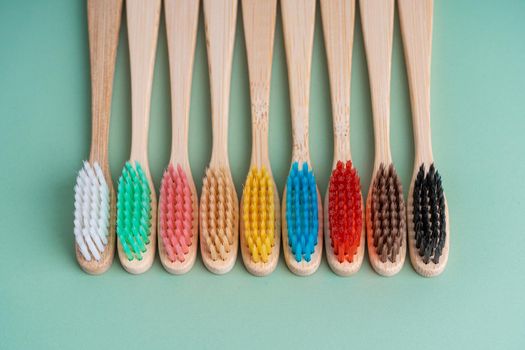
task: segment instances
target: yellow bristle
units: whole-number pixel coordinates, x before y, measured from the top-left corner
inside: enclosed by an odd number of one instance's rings
[[[275,241],[274,237],[275,217],[274,194],[273,183],[268,171],[264,168],[260,169],[252,168],[247,177],[243,195],[243,219],[244,223],[246,244],[254,262],[267,262]]]

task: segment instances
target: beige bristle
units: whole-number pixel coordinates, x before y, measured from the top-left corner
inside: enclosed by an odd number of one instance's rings
[[[237,202],[234,197],[233,184],[224,169],[218,168],[208,168],[203,183],[201,205],[201,210],[202,234],[207,248],[213,261],[218,259],[225,260],[234,243],[235,232],[235,223],[238,215]]]

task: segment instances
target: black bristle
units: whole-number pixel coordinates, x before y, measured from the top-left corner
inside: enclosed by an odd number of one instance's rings
[[[419,171],[415,181],[413,196],[413,212],[415,225],[415,229],[416,247],[419,249],[421,243],[422,217],[421,211],[422,203],[422,198],[421,194],[422,190],[422,185],[424,178],[424,166],[422,165]]]
[[[415,244],[419,254],[426,265],[432,260],[433,263],[438,263],[445,244],[446,234],[445,200],[442,185],[442,180],[440,174],[436,170],[434,164],[431,164],[427,173],[425,175],[425,167],[423,163],[420,167],[414,183],[413,202],[413,219],[415,235]]]

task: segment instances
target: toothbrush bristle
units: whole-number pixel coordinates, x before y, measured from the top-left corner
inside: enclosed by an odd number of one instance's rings
[[[425,175],[425,166],[422,164],[417,175],[414,185],[413,200],[413,219],[416,243],[416,247],[424,263],[427,264],[431,261],[437,265],[445,245],[446,235],[446,216],[445,201],[441,177],[435,169],[434,164],[431,165],[429,171]]]
[[[179,164],[176,170],[171,163],[164,173],[161,185],[159,211],[160,235],[169,260],[173,262],[177,261],[184,262],[186,253],[187,254],[192,243],[193,231],[193,203],[191,190],[185,173]]]
[[[142,254],[146,252],[150,240],[151,224],[151,191],[148,180],[139,163],[135,161],[135,168],[129,161],[124,166],[122,174],[119,180],[117,200],[117,233],[123,250],[129,260],[142,260]]]
[[[80,252],[86,261],[94,260],[99,261],[108,242],[109,226],[110,197],[109,188],[105,180],[102,170],[97,162],[91,165],[86,161],[78,174],[75,189],[74,233],[76,242]]]
[[[236,224],[238,216],[238,209],[232,182],[224,169],[219,168],[213,169],[208,167],[203,183],[200,214],[201,218],[201,227],[205,245],[213,260],[226,260],[234,244]]]
[[[244,233],[245,240],[250,252],[252,260],[256,263],[261,262],[268,262],[271,251],[274,244],[274,231],[275,223],[273,182],[269,174],[263,166],[261,169],[253,168],[249,172],[244,189],[243,200],[243,211]]]
[[[288,234],[288,243],[297,263],[303,259],[309,262],[318,242],[318,204],[316,182],[312,171],[309,171],[307,162],[302,164],[302,169],[299,171],[299,164],[294,162],[287,180],[286,201],[286,219]]]
[[[382,263],[386,263],[387,260],[395,263],[399,254],[406,228],[405,203],[404,205],[402,185],[392,164],[387,168],[382,163],[373,184],[372,191],[372,202],[371,204],[373,244]]]
[[[353,162],[349,161],[345,164],[339,160],[336,167],[333,171],[330,179],[329,190],[329,222],[331,243],[334,254],[341,264],[345,261],[352,262],[360,243],[362,228],[362,216],[360,179],[355,168],[351,167]]]

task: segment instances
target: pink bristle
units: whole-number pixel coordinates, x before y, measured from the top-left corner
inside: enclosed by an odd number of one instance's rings
[[[184,262],[185,256],[189,251],[189,247],[192,243],[193,214],[192,193],[185,174],[180,165],[175,169],[171,163],[164,174],[161,186],[161,203],[160,207],[161,237],[169,259],[173,262],[177,261]]]
[[[169,191],[170,193],[169,174],[167,170],[163,176],[163,180],[161,186],[161,191],[164,195],[160,199],[160,203],[161,213],[165,213],[168,215],[161,215],[160,220],[160,227],[161,237],[164,243],[165,242],[169,241],[170,237],[169,232],[168,234],[170,218],[169,220],[170,213],[169,206]],[[175,253],[171,245],[167,244],[164,244],[167,254],[170,260],[176,259]]]

